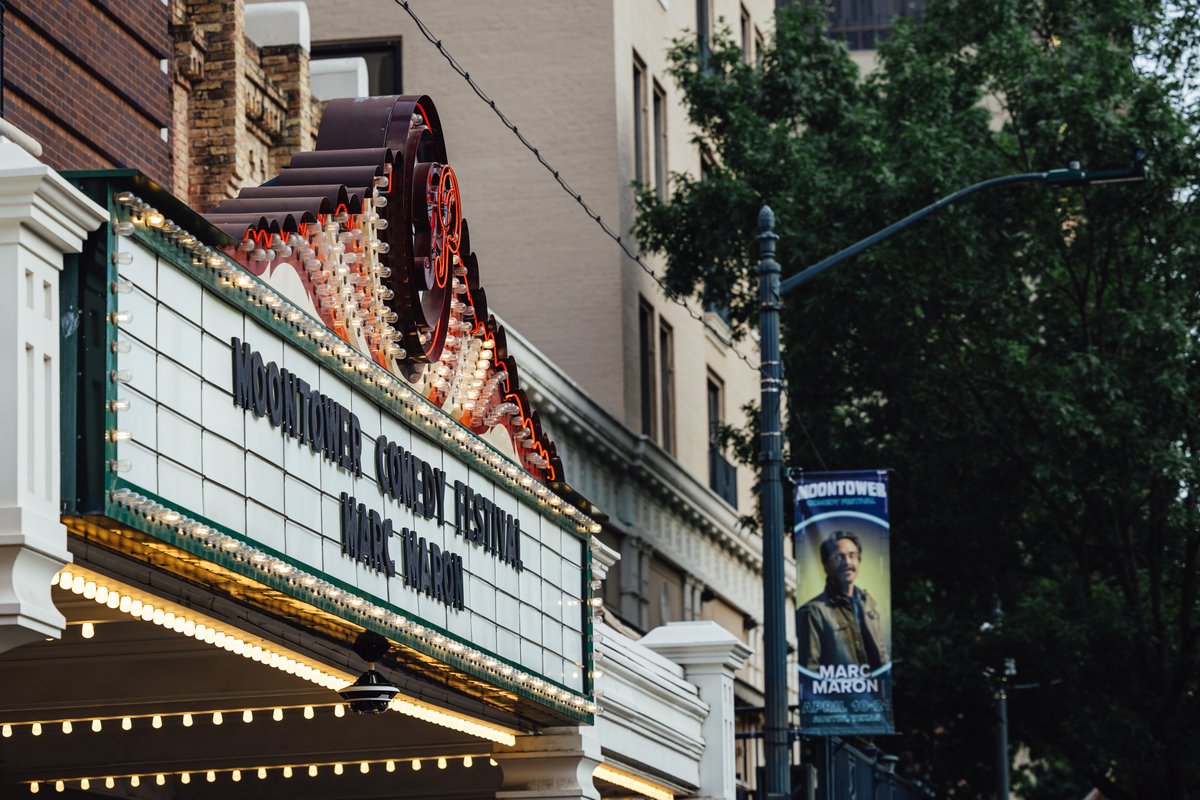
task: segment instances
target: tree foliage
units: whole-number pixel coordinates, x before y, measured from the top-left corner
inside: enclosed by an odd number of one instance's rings
[[[786,277],[944,195],[989,176],[1065,167],[1072,160],[1091,168],[1124,166],[1137,146],[1150,153],[1150,176],[1141,184],[1068,188],[1018,185],[974,196],[839,267],[786,300],[784,319],[792,462],[803,467],[893,467],[893,565],[898,739],[880,743],[953,797],[993,796],[992,699],[986,668],[1011,655],[1019,666],[1009,712],[1019,791],[1027,798],[1081,797],[1099,775],[1138,797],[1200,797],[1200,629],[1198,428],[1200,299],[1197,110],[1193,98],[1197,9],[1145,0],[931,0],[921,21],[905,21],[880,50],[880,68],[864,78],[811,12],[781,13],[761,67],[750,66],[730,41],[718,42],[703,69],[693,42],[676,42],[670,60],[699,139],[716,164],[703,182],[677,174],[667,203],[643,193],[635,232],[644,248],[666,254],[671,289],[727,305],[742,331],[756,320],[754,225],[763,202],[775,209]],[[1008,613],[1000,633],[983,633],[995,596]]]

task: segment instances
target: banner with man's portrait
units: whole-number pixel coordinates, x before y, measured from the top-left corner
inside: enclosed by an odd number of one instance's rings
[[[801,733],[808,735],[876,735],[893,733],[890,569],[888,479],[886,470],[834,472],[795,472],[795,519],[794,536],[797,571],[797,634],[799,653]]]

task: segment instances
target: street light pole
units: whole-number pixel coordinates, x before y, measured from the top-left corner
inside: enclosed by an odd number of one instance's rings
[[[760,488],[763,545],[765,758],[765,800],[786,800],[790,795],[790,768],[787,714],[786,648],[782,466],[781,397],[783,378],[780,350],[779,318],[783,297],[816,277],[926,217],[967,196],[983,190],[1016,183],[1039,182],[1055,186],[1071,186],[1142,181],[1145,175],[1145,153],[1138,149],[1129,168],[1085,172],[1076,162],[1066,169],[1001,176],[970,185],[943,198],[806,269],[780,283],[780,266],[774,259],[778,235],[774,233],[775,216],[769,207],[763,206],[759,214],[759,283],[761,368],[760,441],[759,458],[762,470]]]
[[[764,656],[765,708],[764,744],[765,756],[765,800],[788,800],[790,796],[790,771],[786,660],[786,608],[783,518],[781,409],[782,373],[779,326],[780,300],[780,266],[774,257],[778,237],[773,230],[775,219],[770,207],[763,206],[758,218],[760,317],[760,414],[760,459],[761,469],[760,488],[763,511]]]

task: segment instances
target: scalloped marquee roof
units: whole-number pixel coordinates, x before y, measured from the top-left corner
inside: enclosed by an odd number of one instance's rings
[[[224,249],[231,258],[327,325],[342,341],[415,388],[473,432],[506,449],[535,478],[569,491],[557,451],[522,388],[516,361],[508,354],[504,329],[489,312],[455,174],[448,161],[437,109],[428,96],[388,96],[329,101],[321,122],[315,150],[297,153],[277,177],[221,203],[205,217],[237,243]]]

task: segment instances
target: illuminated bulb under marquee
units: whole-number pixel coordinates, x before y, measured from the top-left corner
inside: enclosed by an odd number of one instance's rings
[[[350,676],[335,669],[321,670],[308,665],[302,657],[264,641],[243,652],[245,656],[335,691],[339,691],[351,683]],[[392,710],[444,727],[510,746],[516,742],[512,732],[451,712],[439,710],[398,696],[389,706]],[[179,607],[171,613],[195,623],[195,633],[191,638],[232,651],[234,641],[244,641],[225,629],[225,624],[217,622]],[[118,592],[124,595],[138,591],[86,570],[72,569],[80,571],[65,570],[56,575],[53,583],[63,584],[69,581],[73,588],[80,579],[106,583],[109,593]],[[134,614],[134,603],[139,604],[141,612],[150,607],[139,598],[130,605],[130,615],[150,622],[142,614]],[[306,705],[303,712],[306,719],[312,719],[315,708]],[[121,727],[128,731],[132,726],[132,719],[124,716]],[[41,724],[36,722],[30,727],[33,735],[41,735]],[[221,711],[213,713],[213,723],[219,725],[222,718]],[[157,727],[161,726],[161,714],[151,718],[158,721]],[[238,631],[247,640],[254,640],[251,635]]]

